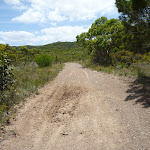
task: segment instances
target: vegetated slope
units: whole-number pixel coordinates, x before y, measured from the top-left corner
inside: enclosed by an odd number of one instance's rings
[[[83,48],[83,45],[76,42],[58,42],[54,43],[41,46],[29,46],[31,45],[21,46],[19,47],[13,46],[14,49],[16,49],[16,51],[20,53],[20,51],[28,51],[27,57],[30,57],[34,55],[38,55],[44,53],[49,54],[53,60],[53,62],[59,62],[61,60],[63,62],[77,61],[85,59],[87,55],[85,48]]]
[[[135,92],[135,98],[131,101],[125,101],[132,93],[129,92],[130,82],[123,78],[108,74],[89,70],[84,68],[80,65],[75,63],[68,63],[63,70],[54,81],[46,85],[39,90],[39,95],[34,95],[27,99],[27,101],[24,106],[19,109],[15,120],[13,120],[6,130],[4,136],[1,141],[0,149],[5,150],[21,150],[19,149],[28,150],[61,150],[59,149],[68,150],[121,150],[148,150],[150,146],[150,125],[149,127],[150,119],[150,108],[145,108],[140,104],[134,104],[137,99]]]
[[[39,49],[43,52],[51,55],[51,56],[54,60],[58,61],[62,60],[63,62],[76,61],[83,59],[87,55],[85,49],[84,50],[83,45],[76,42],[58,42],[54,43],[41,46],[31,46],[27,45],[26,47],[29,49],[33,49],[34,48]]]
[[[26,45],[27,48],[32,49],[30,48],[44,49],[42,50],[49,49],[53,49],[57,47],[61,47],[59,48],[63,50],[64,49],[78,48],[82,47],[82,44],[79,44],[75,42],[55,42],[57,43],[48,44],[41,46],[34,46]]]

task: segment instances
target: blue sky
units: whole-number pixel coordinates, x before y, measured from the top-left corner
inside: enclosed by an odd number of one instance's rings
[[[118,18],[118,14],[117,9],[115,6],[115,0],[0,0],[0,43],[5,44],[7,43],[12,46],[29,45],[42,45],[59,41],[76,41],[76,36],[83,32],[87,32],[92,23],[97,19],[103,16],[107,17],[109,19],[114,18]]]

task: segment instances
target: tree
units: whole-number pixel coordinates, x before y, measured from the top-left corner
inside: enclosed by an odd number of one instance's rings
[[[116,0],[116,5],[118,9],[118,10],[121,14],[120,18],[122,21],[123,25],[124,25],[126,30],[126,34],[130,35],[132,38],[129,43],[131,51],[141,53],[146,53],[150,51],[150,40],[149,42],[150,36],[150,1],[146,0],[125,0]]]
[[[12,48],[12,47],[8,45],[10,44],[2,45],[4,44],[0,44],[0,51],[7,53],[7,57],[13,61],[14,63],[16,61],[17,57],[17,55],[16,48]]]
[[[82,33],[79,37],[79,35],[76,37],[78,42],[81,42],[85,46],[93,61],[98,63],[101,64],[110,64],[111,62],[110,53],[116,51],[117,51],[117,49],[121,48],[123,42],[121,41],[123,36],[124,34],[124,27],[125,26],[121,25],[121,21],[117,19],[113,19],[107,20],[107,18],[106,17],[102,17],[98,19],[92,25],[90,29],[89,29],[87,33]]]
[[[28,55],[29,53],[29,52],[28,48],[24,46],[20,46],[19,49],[20,52],[24,55]]]
[[[20,46],[19,49],[18,53],[21,57],[21,60],[24,61],[29,61],[32,54],[31,50],[30,50],[25,46]]]

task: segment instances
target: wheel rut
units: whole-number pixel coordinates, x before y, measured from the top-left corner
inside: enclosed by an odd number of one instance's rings
[[[1,138],[0,149],[3,150],[92,150],[150,150],[150,108],[143,108],[142,105],[135,105],[133,101],[125,101],[129,94],[127,92],[130,86],[130,82],[122,80],[122,78],[112,75],[87,69],[76,63],[66,63],[65,67],[58,75],[55,80],[47,84],[39,90],[39,94],[30,96],[22,107],[18,109],[15,120],[12,119],[10,125],[5,127],[2,131],[4,136]]]

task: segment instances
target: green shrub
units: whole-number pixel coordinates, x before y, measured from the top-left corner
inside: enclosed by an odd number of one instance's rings
[[[0,54],[0,103],[3,103],[3,92],[7,90],[9,90],[10,86],[14,83],[12,71],[12,68],[8,65],[10,65],[10,61],[7,57],[6,53],[2,52]]]
[[[120,65],[120,63],[122,67],[122,65],[126,66],[130,66],[133,62],[133,55],[134,57],[133,53],[125,50],[121,50],[123,51],[119,51],[115,53],[111,54],[112,64],[115,65]]]
[[[7,57],[6,53],[1,51],[0,54],[0,125],[6,118],[4,120],[4,116],[5,112],[7,112],[9,108],[10,99],[8,100],[5,95],[6,95],[7,92],[11,89],[14,82],[13,75],[12,71],[13,71],[11,67],[10,66],[10,61]]]
[[[37,56],[35,59],[36,64],[37,63],[39,67],[45,67],[53,65],[52,64],[52,60],[50,56],[46,54],[42,54],[44,55]]]
[[[143,55],[143,61],[148,62],[146,63],[150,63],[150,52]]]
[[[150,77],[150,68],[149,70],[150,66],[150,63],[146,62],[140,62],[132,64],[131,68],[137,71],[137,77],[140,77],[138,78],[143,77]]]
[[[134,55],[133,62],[135,63],[139,62],[143,60],[143,55],[138,53]]]

